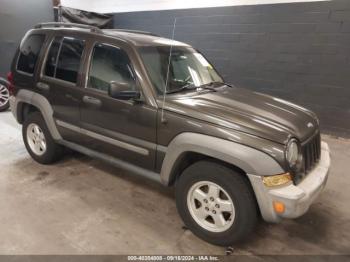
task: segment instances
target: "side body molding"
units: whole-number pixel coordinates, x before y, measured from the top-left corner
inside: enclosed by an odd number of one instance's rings
[[[173,179],[174,167],[178,164],[177,160],[181,159],[181,155],[187,152],[193,152],[198,153],[212,157],[234,165],[244,170],[247,174],[262,175],[270,175],[283,173],[284,171],[278,163],[270,156],[260,151],[250,147],[230,141],[214,137],[196,133],[185,132],[175,137],[168,146],[161,170],[161,182],[166,185],[169,185]]]
[[[48,100],[43,96],[39,94],[25,89],[20,89],[15,98],[15,99],[10,100],[11,108],[12,112],[17,120],[20,121],[23,102],[34,106],[38,108],[42,114],[44,118],[50,132],[52,136],[55,140],[61,140],[62,138],[58,131],[55,123],[53,117],[53,110]]]

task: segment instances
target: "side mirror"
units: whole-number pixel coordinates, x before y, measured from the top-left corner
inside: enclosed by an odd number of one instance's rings
[[[130,84],[128,83],[120,83],[113,81],[111,81],[108,90],[108,95],[113,98],[123,100],[128,100],[132,99],[136,100],[140,99],[141,95],[139,91],[131,90],[130,88]]]

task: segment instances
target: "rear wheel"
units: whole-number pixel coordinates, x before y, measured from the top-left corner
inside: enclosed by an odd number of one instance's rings
[[[25,145],[27,150],[33,159],[42,164],[49,164],[54,162],[58,160],[62,157],[63,153],[63,147],[55,142],[52,137],[40,112],[35,112],[28,115],[23,124],[22,129],[22,134]]]
[[[9,107],[9,98],[10,96],[9,91],[6,85],[2,83],[0,83],[0,111],[4,111],[8,109]]]
[[[194,234],[210,243],[223,246],[228,246],[243,239],[253,230],[258,218],[257,204],[253,193],[249,183],[243,175],[228,167],[219,163],[208,161],[201,161],[192,165],[185,170],[178,180],[176,186],[176,200],[178,211],[185,224]]]

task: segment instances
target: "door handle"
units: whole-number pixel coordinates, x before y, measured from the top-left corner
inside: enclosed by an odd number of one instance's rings
[[[75,102],[79,102],[79,100],[72,95],[70,94],[65,94],[65,97]]]
[[[87,104],[90,104],[96,106],[101,106],[102,103],[101,100],[98,99],[93,97],[88,96],[84,96],[83,98],[83,102]]]
[[[51,87],[47,84],[42,82],[38,82],[36,85],[36,87],[42,90],[48,91],[50,88]]]

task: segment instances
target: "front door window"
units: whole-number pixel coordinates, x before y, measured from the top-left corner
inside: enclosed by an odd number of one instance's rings
[[[94,48],[92,57],[88,83],[87,87],[99,90],[107,93],[110,82],[114,81],[118,83],[125,83],[129,84],[131,90],[135,90],[136,87],[134,74],[131,65],[130,61],[127,55],[124,51],[119,48],[104,44],[97,44]]]

